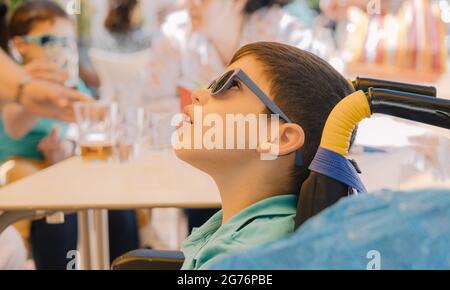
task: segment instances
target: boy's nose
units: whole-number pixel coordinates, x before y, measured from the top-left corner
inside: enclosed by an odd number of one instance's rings
[[[191,95],[193,105],[205,105],[210,95],[210,93],[208,89],[200,89],[193,91]]]

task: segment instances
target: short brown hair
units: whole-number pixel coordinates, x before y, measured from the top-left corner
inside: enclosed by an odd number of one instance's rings
[[[233,63],[246,56],[251,55],[263,64],[265,76],[270,80],[271,93],[275,102],[286,115],[295,123],[299,124],[305,130],[305,143],[303,149],[303,165],[293,170],[293,184],[295,191],[302,184],[309,174],[308,168],[316,153],[320,144],[322,132],[326,121],[331,111],[340,100],[355,91],[347,80],[328,63],[312,53],[284,44],[272,42],[258,42],[244,46],[236,53],[231,61]]]
[[[110,32],[115,33],[127,33],[133,29],[132,23],[132,19],[131,15],[133,11],[138,5],[138,0],[110,0],[110,8],[107,16],[104,23],[105,28]]]
[[[33,1],[25,2],[16,8],[13,13],[9,22],[8,28],[10,37],[27,35],[33,27],[37,22],[48,21],[54,22],[58,18],[70,19],[66,11],[53,1],[43,0],[37,0]]]

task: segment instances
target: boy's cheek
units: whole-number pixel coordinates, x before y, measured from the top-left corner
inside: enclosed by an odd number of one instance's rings
[[[200,120],[198,118],[191,122],[185,120],[178,125],[176,131],[180,141],[187,145],[186,149],[201,149],[214,147],[216,149],[257,149],[261,143],[269,142],[279,135],[271,129],[270,124],[261,124],[257,122],[251,125],[233,121],[229,121],[226,117],[218,115],[213,121],[204,118]],[[214,145],[209,144],[213,141]]]

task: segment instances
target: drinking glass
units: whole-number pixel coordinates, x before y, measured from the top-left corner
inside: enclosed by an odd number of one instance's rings
[[[65,83],[65,86],[72,88],[76,86],[78,82],[79,78],[79,58],[78,49],[76,41],[72,39],[68,39],[63,43],[55,43],[47,45],[45,49],[49,63],[53,64],[57,68],[62,71],[67,73],[68,78]]]
[[[151,149],[167,149],[172,147],[171,139],[173,134],[177,129],[172,125],[172,121],[174,117],[179,111],[179,100],[176,98],[159,98],[146,103],[145,107],[146,113],[148,117],[149,141]]]
[[[96,102],[90,102],[86,103],[76,103],[74,106],[77,124],[79,130],[78,143],[82,157],[87,160],[96,161],[107,161],[112,159],[116,142],[118,114],[118,107],[116,103]]]
[[[115,156],[119,162],[125,162],[134,160],[139,156],[141,144],[143,143],[144,137],[144,126],[146,118],[145,112],[143,108],[138,106],[120,106],[119,113],[120,119],[117,130],[117,140]]]

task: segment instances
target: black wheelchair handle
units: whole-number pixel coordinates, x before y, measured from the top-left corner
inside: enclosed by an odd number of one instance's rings
[[[369,88],[367,93],[372,113],[380,113],[427,124],[448,129],[450,129],[450,100],[440,99],[413,93],[403,92],[385,89],[373,88]]]
[[[363,90],[364,92],[368,92],[369,88],[386,89],[397,91],[403,91],[401,92],[411,93],[433,97],[436,97],[437,91],[435,87],[409,84],[405,83],[395,82],[383,80],[368,78],[363,78],[357,77],[356,80],[352,81],[352,84],[356,91],[359,90]]]

